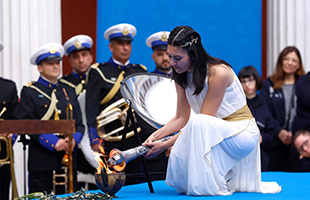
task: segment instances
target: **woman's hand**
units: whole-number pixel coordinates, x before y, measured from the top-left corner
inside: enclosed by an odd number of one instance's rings
[[[148,153],[143,156],[147,158],[148,159],[149,159],[153,158],[157,156],[161,153],[165,151],[168,148],[165,145],[166,142],[157,141],[153,142],[147,142],[147,141],[142,144],[143,146],[147,146],[151,148]]]
[[[291,143],[292,137],[292,132],[290,131],[288,131],[284,129],[283,129],[279,132],[278,136],[280,140],[281,140],[283,144],[288,145]]]
[[[151,143],[155,141],[156,140],[154,136],[154,134],[151,134],[145,141],[143,144],[146,143]]]

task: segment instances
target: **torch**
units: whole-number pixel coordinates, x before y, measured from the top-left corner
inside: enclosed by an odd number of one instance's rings
[[[150,149],[150,147],[141,145],[134,148],[129,149],[125,151],[121,151],[117,149],[112,149],[109,155],[108,164],[109,166],[114,168],[117,171],[123,171],[127,163],[147,153]],[[168,136],[156,141],[160,141],[162,142],[166,141],[172,137],[173,136]]]

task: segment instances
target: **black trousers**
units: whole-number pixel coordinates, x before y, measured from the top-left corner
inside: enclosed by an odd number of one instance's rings
[[[0,168],[0,199],[3,200],[9,200],[9,190],[11,178],[10,169],[10,164],[6,164],[1,167]],[[7,154],[6,146],[6,142],[0,140],[1,144],[0,159],[2,159],[6,158]]]
[[[4,164],[0,169],[0,199],[3,200],[9,200],[9,190],[11,177],[10,170],[10,165],[8,164]]]
[[[53,171],[40,171],[38,172],[29,172],[29,193],[40,192],[46,192],[49,194],[52,192],[53,188]],[[60,185],[56,186],[56,195],[63,194],[65,194],[66,193],[65,188],[63,185]],[[73,170],[73,178],[74,192],[76,191],[77,185],[77,171],[75,170]],[[57,174],[63,173],[63,170],[57,170],[56,173]],[[58,177],[56,180],[57,182],[59,181],[63,181],[63,179]],[[68,181],[69,183],[69,179],[68,177]]]

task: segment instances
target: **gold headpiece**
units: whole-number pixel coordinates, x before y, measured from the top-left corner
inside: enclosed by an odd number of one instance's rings
[[[122,33],[125,37],[126,36],[129,34],[129,31],[127,27],[125,26],[123,30],[122,29]]]
[[[80,41],[76,39],[74,43],[75,48],[79,49],[79,47],[80,49],[82,45]]]
[[[192,41],[187,42],[183,45],[181,47],[183,48],[189,45],[191,46],[193,43],[197,43],[198,39],[198,37],[191,40]]]
[[[51,54],[55,54],[57,51],[56,47],[52,44],[49,49],[49,51]]]

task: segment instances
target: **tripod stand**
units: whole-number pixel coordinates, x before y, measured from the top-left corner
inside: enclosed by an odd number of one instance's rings
[[[26,183],[27,180],[26,175],[27,171],[26,173],[26,167],[27,163],[26,158],[26,146],[29,145],[30,141],[31,140],[27,139],[25,135],[21,135],[19,141],[17,142],[21,142],[23,146],[23,159],[24,169],[23,167],[24,171],[24,194],[27,194]]]
[[[132,112],[131,103],[128,99],[127,102],[129,106],[129,108],[127,112],[127,116],[124,129],[122,134],[122,138],[120,146],[120,149],[123,150],[124,144],[126,138],[126,134],[129,128],[129,121],[133,127],[132,127],[134,131],[134,134],[137,140],[138,144],[142,144],[141,141],[140,137],[137,130],[137,126]],[[147,166],[146,159],[142,156],[141,155],[140,160],[144,169],[144,174],[146,178],[150,192],[153,193],[154,193],[154,191],[150,176],[149,170]],[[138,176],[141,174],[133,174],[133,176]]]

